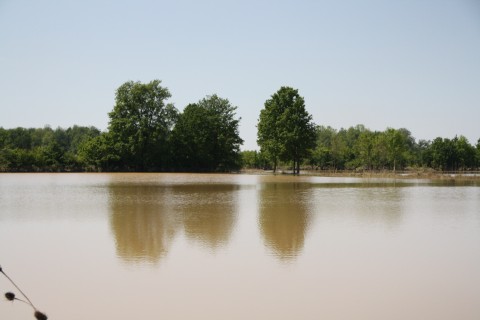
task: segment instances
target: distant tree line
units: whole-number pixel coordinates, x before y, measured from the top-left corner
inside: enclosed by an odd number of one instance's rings
[[[47,126],[43,128],[26,128],[4,129],[0,127],[0,171],[19,172],[52,171],[83,171],[85,164],[81,150],[85,143],[101,134],[97,128],[76,126],[66,129],[59,128],[55,129]]]
[[[9,129],[0,128],[0,171],[20,172],[25,171],[173,171],[224,172],[237,170],[241,168],[240,146],[243,142],[238,133],[239,120],[235,114],[236,107],[227,100],[213,95],[187,106],[181,113],[172,104],[165,103],[170,96],[168,89],[161,86],[161,81],[154,80],[148,83],[128,81],[117,89],[114,108],[109,114],[109,126],[107,132],[100,132],[97,128],[76,126],[67,129],[46,127],[42,129],[27,129],[23,128]]]
[[[480,138],[474,146],[463,136],[457,136],[450,138],[437,137],[433,141],[421,140],[417,141],[406,128],[397,129],[389,128],[383,131],[372,131],[362,125],[338,130],[328,126],[316,126],[316,145],[310,150],[309,154],[304,160],[302,165],[311,169],[328,170],[403,170],[413,168],[429,168],[442,171],[457,171],[478,170],[480,166]],[[247,168],[266,168],[273,169],[274,165],[262,151],[246,151],[242,152],[243,165]],[[288,168],[293,166],[288,161],[281,164]]]
[[[109,114],[109,129],[103,132],[94,127],[75,126],[68,128],[23,128],[5,129],[0,127],[0,172],[65,171],[174,171],[197,172],[231,172],[242,168],[275,169],[279,166],[291,168],[294,173],[299,173],[301,167],[325,170],[401,170],[411,167],[426,167],[438,170],[470,170],[480,168],[480,138],[475,147],[464,137],[437,138],[432,141],[416,141],[408,130],[388,128],[384,131],[371,131],[362,125],[340,130],[316,125],[305,107],[305,102],[296,89],[283,86],[267,100],[260,112],[257,128],[257,141],[261,151],[239,151],[243,141],[239,135],[238,128],[240,119],[236,117],[236,108],[227,100],[216,95],[208,96],[195,103],[188,104],[182,112],[166,102],[171,96],[167,88],[162,86],[158,79],[147,83],[129,81],[117,88],[113,110]]]

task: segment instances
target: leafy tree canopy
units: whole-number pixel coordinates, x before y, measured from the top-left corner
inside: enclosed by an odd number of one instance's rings
[[[299,172],[300,164],[303,159],[307,156],[315,145],[316,135],[315,125],[310,114],[306,111],[304,99],[298,94],[298,90],[288,87],[282,87],[264,103],[264,109],[261,110],[258,125],[257,141],[262,151],[273,163],[275,172],[278,160],[289,161],[293,162],[294,171]]]
[[[240,156],[240,146],[243,142],[239,135],[238,129],[239,121],[236,117],[236,108],[226,99],[221,98],[216,95],[212,95],[205,98],[194,104],[189,104],[180,115],[172,133],[172,147],[176,164],[180,170],[193,171],[227,171],[239,169],[241,161]]]
[[[161,86],[161,80],[154,80],[146,84],[130,81],[123,84],[117,89],[114,109],[109,114],[110,119],[109,130],[114,148],[122,162],[119,166],[133,170],[153,170],[161,167],[168,153],[167,144],[168,137],[177,117],[177,111],[172,104],[166,104],[166,100],[171,97],[170,93],[167,88]]]

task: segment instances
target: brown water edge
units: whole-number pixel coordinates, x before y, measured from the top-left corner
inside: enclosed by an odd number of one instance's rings
[[[407,179],[419,179],[442,180],[461,180],[480,181],[480,171],[437,171],[430,169],[425,169],[396,171],[384,170],[381,171],[365,170],[360,171],[356,170],[307,170],[300,170],[300,175],[305,176],[332,177],[347,177],[370,178],[384,178]],[[275,174],[272,170],[250,169],[245,169],[240,171],[241,174],[277,175],[291,175],[293,174],[291,170],[278,170]]]
[[[303,169],[299,172],[301,176],[325,177],[342,177],[365,178],[377,178],[381,179],[385,178],[392,179],[423,179],[449,181],[480,181],[480,171],[438,171],[427,168],[426,169],[396,170],[398,171],[386,170],[317,170]],[[242,169],[237,172],[200,173],[190,172],[91,172],[69,171],[47,172],[40,171],[36,172],[4,172],[0,171],[0,175],[15,174],[72,174],[72,175],[85,173],[86,174],[167,174],[205,174],[222,175],[227,174],[266,175],[293,175],[293,171],[289,169],[279,169],[275,174],[272,170],[254,169]]]

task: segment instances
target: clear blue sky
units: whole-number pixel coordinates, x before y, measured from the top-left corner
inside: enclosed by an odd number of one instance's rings
[[[305,98],[307,109],[313,116],[315,123],[339,128],[362,124],[373,130],[383,130],[389,127],[409,129],[417,140],[465,135],[473,145],[480,136],[480,0],[425,0],[385,1],[376,0],[317,1],[247,0],[238,1],[218,0],[134,1],[0,0],[0,125],[4,128],[83,125],[92,125],[104,130],[108,127],[108,112],[112,110],[116,88],[128,80],[147,82],[159,78],[172,94],[171,101],[180,111],[188,104],[215,93],[238,107],[237,114],[241,119],[240,133],[245,142],[243,149],[256,149],[256,122],[265,101],[282,86],[293,86]]]

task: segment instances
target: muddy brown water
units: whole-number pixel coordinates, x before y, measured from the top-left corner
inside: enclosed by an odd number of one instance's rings
[[[186,174],[0,174],[0,265],[17,283],[37,307],[52,319],[377,319],[480,319],[480,187],[476,182],[454,183],[450,181],[373,179],[299,176]],[[0,300],[0,319],[30,319],[34,316],[27,305]],[[1,293],[15,290],[4,277],[0,277]]]

